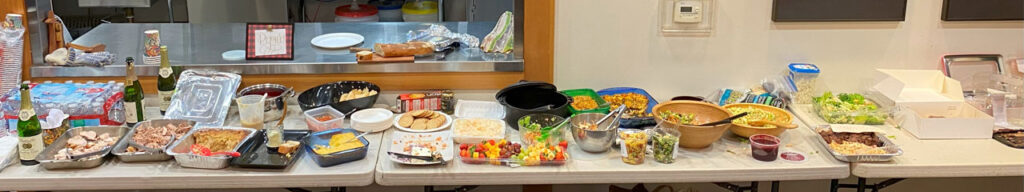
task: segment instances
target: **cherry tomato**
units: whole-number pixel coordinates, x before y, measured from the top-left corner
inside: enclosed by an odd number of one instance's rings
[[[488,143],[491,145],[495,145],[495,141],[493,140],[488,140]]]
[[[460,144],[459,148],[460,150],[464,150],[468,148],[469,146],[466,144]]]
[[[558,145],[564,149],[566,149],[568,144],[567,145],[567,141],[561,141]]]

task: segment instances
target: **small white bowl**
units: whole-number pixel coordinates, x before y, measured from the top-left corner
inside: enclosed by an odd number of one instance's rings
[[[378,132],[383,131],[391,127],[392,122],[394,118],[394,114],[390,110],[379,108],[371,108],[354,112],[350,117],[351,127],[357,131],[366,132]]]

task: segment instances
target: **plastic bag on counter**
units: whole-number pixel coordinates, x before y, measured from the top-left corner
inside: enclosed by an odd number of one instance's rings
[[[44,61],[48,64],[56,66],[91,66],[98,67],[113,64],[115,56],[114,54],[107,52],[99,52],[87,53],[82,50],[71,48],[61,48],[45,56]]]
[[[121,125],[124,121],[123,116],[117,116],[112,114],[124,114],[123,107],[119,109],[113,106],[123,102],[122,85],[111,82],[107,83],[70,83],[35,83],[30,85],[33,99],[33,107],[41,119],[47,118],[49,109],[61,110],[69,116],[69,123],[71,127],[110,125]],[[3,118],[9,130],[16,130],[17,116],[20,106],[21,95],[19,89],[12,89],[0,97],[0,111],[4,112]]]
[[[18,159],[18,155],[16,147],[18,143],[18,140],[16,136],[12,136],[4,137],[0,136],[0,171],[1,171],[8,166],[14,163]]]
[[[758,87],[751,89],[720,89],[708,96],[706,100],[712,103],[722,106],[730,104],[743,103],[751,103],[762,104],[780,108],[787,108],[789,101],[780,96]]]
[[[461,43],[471,47],[475,47],[479,45],[479,38],[465,33],[459,33],[451,32],[446,26],[435,24],[429,24],[427,28],[418,30],[412,30],[407,33],[407,41],[411,42],[414,41],[428,42],[434,45],[434,51],[442,51],[457,43]]]
[[[480,47],[484,52],[492,53],[496,52],[501,53],[510,53],[514,47],[514,18],[512,12],[507,11],[503,13],[490,33],[486,35],[481,44]]]

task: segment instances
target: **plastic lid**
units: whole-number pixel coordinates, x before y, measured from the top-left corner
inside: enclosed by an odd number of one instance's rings
[[[799,163],[805,162],[806,161],[808,157],[804,154],[800,152],[796,151],[783,151],[779,153],[779,158],[784,160],[788,162]]]
[[[432,1],[422,1],[418,3],[415,0],[410,2],[406,2],[402,8],[403,14],[414,14],[419,15],[430,14],[434,14],[438,12],[438,6],[436,2]]]
[[[820,69],[815,65],[814,64],[802,63],[791,63],[787,66],[791,72],[800,73],[813,73],[815,74],[820,73]]]
[[[503,119],[505,115],[504,107],[500,104],[496,102],[488,101],[466,100],[458,100],[454,110],[455,116],[461,118],[480,118],[499,119]]]
[[[226,51],[222,53],[222,59],[229,61],[236,61],[245,60],[245,51],[243,50],[229,50],[231,51]]]
[[[343,17],[366,17],[375,15],[378,13],[378,9],[374,6],[370,5],[358,5],[358,9],[353,10],[350,5],[344,5],[338,6],[335,10],[335,15]]]

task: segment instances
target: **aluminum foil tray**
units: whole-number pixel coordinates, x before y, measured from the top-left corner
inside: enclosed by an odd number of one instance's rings
[[[233,98],[242,78],[237,74],[222,72],[208,71],[186,70],[181,75],[176,85],[178,89],[172,97],[172,100],[164,118],[175,119],[183,119],[192,120],[197,122],[196,126],[223,126],[226,117]]]

